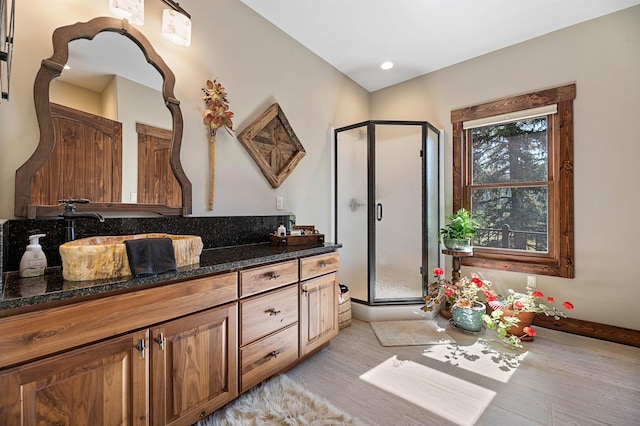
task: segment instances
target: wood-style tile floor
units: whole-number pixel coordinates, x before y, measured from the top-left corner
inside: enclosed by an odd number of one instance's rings
[[[368,322],[353,320],[352,326],[343,329],[330,346],[286,374],[368,425],[571,425],[640,425],[640,348],[632,347],[536,327],[537,335],[534,342],[525,342],[523,350],[514,349],[494,339],[490,331],[480,335],[468,335],[455,330],[447,331],[458,343],[453,345],[381,347]],[[443,326],[449,325],[439,318],[437,322]]]

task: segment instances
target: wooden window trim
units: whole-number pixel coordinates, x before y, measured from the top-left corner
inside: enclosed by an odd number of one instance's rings
[[[468,266],[571,278],[575,276],[574,263],[574,224],[573,131],[573,101],[576,95],[576,84],[572,84],[558,87],[481,104],[455,110],[450,113],[453,127],[453,212],[463,207],[470,208],[470,192],[466,185],[469,166],[467,162],[466,133],[463,129],[463,122],[557,103],[558,111],[554,118],[554,148],[549,155],[549,167],[553,169],[553,182],[550,187],[549,200],[550,221],[549,232],[550,252],[544,254],[502,250],[496,251],[480,248],[474,248],[474,255],[463,259],[462,264]]]

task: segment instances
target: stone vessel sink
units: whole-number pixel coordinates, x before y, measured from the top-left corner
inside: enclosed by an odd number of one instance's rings
[[[129,264],[124,241],[133,239],[146,238],[168,238],[172,240],[177,267],[199,263],[203,244],[200,236],[186,235],[176,235],[160,233],[114,236],[99,236],[80,239],[62,244],[59,248],[62,261],[62,272],[64,280],[75,281],[82,281],[103,279],[131,275]]]

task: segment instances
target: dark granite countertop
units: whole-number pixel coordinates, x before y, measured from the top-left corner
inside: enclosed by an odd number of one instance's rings
[[[330,252],[342,247],[342,244],[327,243],[311,246],[299,246],[281,247],[263,243],[257,244],[203,250],[199,265],[192,265],[180,268],[176,271],[155,276],[134,279],[130,276],[101,280],[76,282],[64,280],[60,268],[50,268],[44,276],[31,278],[20,278],[16,272],[5,274],[2,285],[2,295],[0,299],[0,318],[18,313],[44,308],[57,303],[107,296],[116,293],[152,287],[201,276],[235,270],[255,265]]]

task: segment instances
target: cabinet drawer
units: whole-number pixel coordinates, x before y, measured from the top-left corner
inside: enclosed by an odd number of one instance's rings
[[[329,273],[336,272],[339,268],[339,256],[338,252],[334,252],[326,254],[320,255],[300,259],[300,280],[304,280]]]
[[[243,392],[287,367],[291,366],[298,358],[298,328],[296,323],[281,331],[246,346],[240,349],[241,378],[240,391]]]
[[[241,332],[240,345],[245,345],[253,341],[270,334],[280,329],[298,321],[298,286],[295,284],[281,290],[275,290],[263,295],[259,295],[240,302]]]
[[[296,259],[290,261],[282,262],[260,267],[248,269],[240,271],[240,296],[243,297],[249,296],[257,293],[287,285],[298,281],[298,271]]]

